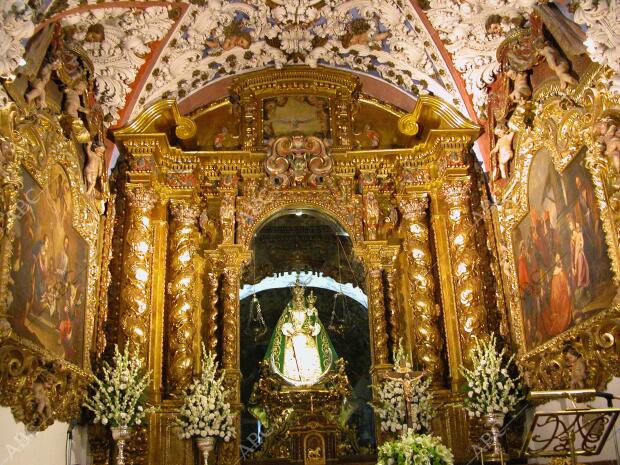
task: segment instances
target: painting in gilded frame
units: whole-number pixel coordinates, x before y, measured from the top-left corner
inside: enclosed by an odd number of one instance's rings
[[[28,172],[23,171],[23,184],[17,204],[15,240],[11,262],[11,277],[9,288],[12,298],[9,309],[9,319],[16,334],[62,359],[79,366],[83,366],[88,268],[88,244],[75,229],[72,222],[74,208],[69,181],[65,170],[57,163],[50,168],[48,183],[42,189]]]
[[[601,217],[590,175],[584,165],[585,149],[581,150],[561,174],[555,169],[550,152],[542,148],[533,157],[528,180],[529,211],[512,234],[522,319],[526,350],[530,350],[548,341],[601,311],[609,308],[616,293]]]

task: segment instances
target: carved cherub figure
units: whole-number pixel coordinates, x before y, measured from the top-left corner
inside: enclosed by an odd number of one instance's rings
[[[514,136],[514,132],[508,129],[507,125],[500,123],[495,128],[494,132],[498,139],[490,153],[491,159],[495,161],[492,175],[492,179],[495,180],[499,178],[504,179],[508,179],[508,164],[514,155],[512,144]]]
[[[60,68],[62,64],[61,60],[55,57],[52,61],[45,64],[41,67],[36,77],[30,84],[30,90],[25,95],[25,99],[28,104],[30,104],[34,101],[37,108],[42,109],[47,107],[46,98],[46,92],[45,88],[52,76],[52,73]]]
[[[81,97],[86,92],[88,85],[86,81],[80,78],[73,86],[65,88],[65,94],[66,94],[64,106],[64,112],[75,119],[79,118],[78,112],[89,113],[88,109],[82,105]]]
[[[7,139],[3,137],[0,137],[0,177],[4,177],[7,176],[6,165],[14,161],[15,155],[11,142]]]
[[[32,386],[32,392],[34,399],[36,407],[36,411],[42,418],[44,423],[52,414],[52,408],[47,391],[50,387],[48,382],[40,381],[35,381]]]
[[[88,196],[92,196],[97,180],[102,174],[103,166],[103,158],[105,150],[105,146],[103,144],[97,143],[93,146],[93,142],[89,142],[86,148],[87,160],[84,169],[84,175],[86,186],[86,193]]]
[[[586,387],[587,375],[587,367],[586,362],[581,354],[572,346],[566,346],[563,350],[564,357],[568,368],[570,369],[570,378],[569,389],[583,389]]]
[[[512,69],[507,69],[506,74],[513,82],[513,90],[509,96],[512,101],[518,103],[523,103],[531,97],[532,93],[530,86],[529,86],[527,74],[524,72],[518,72]]]
[[[594,128],[595,133],[598,137],[598,141],[603,144],[604,153],[616,174],[620,174],[620,127],[612,120],[607,118],[597,123]]]
[[[553,47],[547,44],[540,50],[540,54],[545,58],[549,66],[560,80],[560,88],[565,89],[569,85],[577,85],[577,80],[570,75],[568,71],[570,66],[566,60],[560,56],[559,52]]]

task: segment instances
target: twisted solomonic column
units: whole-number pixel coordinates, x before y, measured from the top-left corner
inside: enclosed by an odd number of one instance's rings
[[[169,266],[170,274],[167,286],[167,293],[169,298],[168,317],[169,344],[168,349],[168,384],[170,392],[178,394],[189,385],[192,379],[195,355],[193,350],[195,333],[197,325],[196,314],[199,303],[198,287],[200,262],[197,252],[198,246],[198,232],[197,221],[200,211],[195,205],[173,201],[171,205],[172,221]]]
[[[483,285],[480,275],[480,259],[475,236],[476,225],[473,220],[470,204],[471,182],[467,179],[458,179],[444,185],[441,189],[440,194],[448,208],[447,233],[455,302],[459,324],[459,338],[461,342],[462,356],[464,362],[468,362],[470,358],[470,351],[475,345],[475,337],[482,338],[488,336],[488,326],[486,309],[484,303]]]
[[[442,380],[444,372],[444,363],[442,357],[442,350],[444,343],[440,330],[440,313],[439,308],[435,301],[435,285],[432,270],[433,263],[430,248],[430,240],[427,213],[429,202],[427,193],[402,197],[398,205],[403,218],[404,238],[404,249],[407,261],[407,271],[406,275],[409,297],[408,301],[411,313],[412,346],[414,350],[414,356],[420,362],[424,369],[432,375],[434,382],[438,383]]]
[[[128,190],[127,228],[125,238],[125,246],[123,262],[123,280],[120,299],[121,303],[121,330],[124,342],[130,345],[132,350],[136,348],[143,361],[147,361],[149,338],[151,310],[152,255],[153,245],[153,226],[151,215],[157,199],[156,195],[151,188],[136,187]]]

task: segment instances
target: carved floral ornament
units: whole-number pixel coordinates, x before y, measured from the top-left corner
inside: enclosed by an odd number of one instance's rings
[[[513,174],[498,203],[500,250],[504,250],[501,259],[512,330],[519,348],[518,360],[523,370],[528,385],[535,389],[555,389],[569,386],[571,380],[563,352],[567,346],[574,348],[583,358],[587,366],[587,385],[602,389],[612,376],[618,376],[618,339],[620,335],[620,308],[616,297],[609,307],[583,319],[547,341],[533,347],[527,346],[516,258],[519,254],[513,239],[513,233],[529,213],[529,179],[532,163],[537,153],[548,151],[553,166],[560,176],[579,155],[585,153],[583,165],[591,177],[593,191],[611,268],[613,284],[618,288],[620,272],[620,261],[618,255],[618,238],[620,211],[614,199],[618,197],[618,146],[620,140],[616,137],[618,100],[607,88],[605,72],[594,75],[580,90],[572,90],[567,99],[556,95],[557,91],[544,92],[539,98],[537,111],[531,127],[522,130],[515,152],[515,166]]]

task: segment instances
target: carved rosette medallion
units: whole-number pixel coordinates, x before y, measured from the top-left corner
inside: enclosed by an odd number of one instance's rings
[[[145,360],[148,352],[150,313],[150,299],[153,238],[153,226],[151,218],[151,213],[155,205],[157,197],[152,189],[140,187],[128,190],[129,207],[128,212],[128,223],[125,240],[125,248],[123,272],[123,287],[121,293],[121,329],[126,343],[134,345],[138,348],[140,356]]]
[[[321,183],[323,178],[331,174],[333,167],[333,160],[324,142],[316,136],[288,136],[275,139],[269,146],[268,155],[264,163],[265,170],[274,185],[281,188],[292,187],[314,187]]]
[[[441,354],[441,349],[444,343],[440,332],[439,321],[440,315],[439,308],[435,301],[435,286],[432,271],[432,261],[427,213],[429,202],[427,194],[400,198],[399,207],[403,218],[404,238],[404,247],[407,265],[407,278],[409,297],[414,324],[412,325],[413,337],[414,356],[432,376],[435,382],[440,381],[443,376],[444,366]]]
[[[170,243],[170,278],[166,288],[169,298],[169,318],[168,325],[170,336],[168,374],[170,392],[178,393],[188,386],[192,378],[194,357],[193,342],[195,334],[196,322],[194,317],[198,303],[197,289],[198,275],[200,265],[197,261],[197,222],[200,212],[198,207],[182,202],[172,202],[171,206],[172,220],[172,233]]]
[[[487,322],[482,282],[479,272],[480,266],[480,259],[477,249],[475,235],[475,225],[471,214],[470,203],[471,184],[469,179],[459,179],[443,185],[440,193],[448,208],[448,239],[456,306],[459,323],[459,333],[464,361],[468,363],[470,350],[475,346],[474,337],[485,337],[488,332]]]

